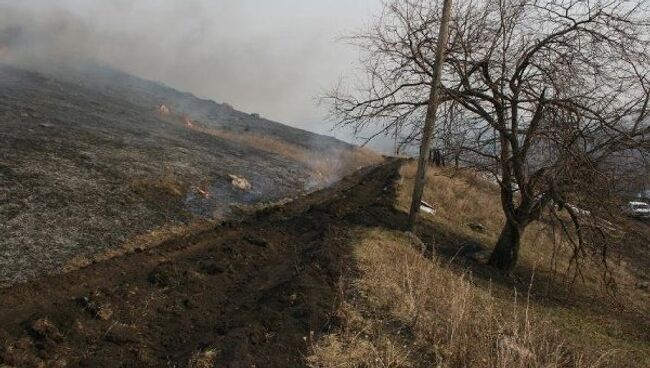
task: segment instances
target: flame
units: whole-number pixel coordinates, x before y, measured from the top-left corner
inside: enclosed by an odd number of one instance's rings
[[[170,116],[181,121],[188,128],[194,128],[194,125],[192,121],[187,114],[178,114],[172,113],[171,109],[166,105],[164,104],[160,104],[157,110],[157,114],[162,117],[166,117]]]

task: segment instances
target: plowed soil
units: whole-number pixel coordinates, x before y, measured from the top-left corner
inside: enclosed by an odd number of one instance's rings
[[[14,367],[203,367],[201,357],[219,367],[287,367],[304,366],[304,357],[310,340],[335,326],[337,322],[332,313],[336,304],[338,276],[349,266],[350,243],[344,228],[359,223],[382,222],[392,212],[399,161],[388,161],[380,166],[360,171],[333,186],[286,205],[223,223],[211,230],[168,242],[156,248],[95,264],[80,270],[0,290],[0,363]]]

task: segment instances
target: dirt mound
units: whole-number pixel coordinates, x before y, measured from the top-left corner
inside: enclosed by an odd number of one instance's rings
[[[337,283],[342,272],[349,266],[350,242],[345,236],[345,228],[360,221],[368,221],[379,213],[385,222],[390,213],[395,195],[394,180],[398,174],[399,161],[390,161],[376,168],[363,170],[343,180],[331,188],[314,193],[300,200],[254,214],[241,221],[226,222],[210,230],[175,240],[156,248],[95,264],[81,270],[13,287],[0,292],[0,362],[11,366],[94,367],[160,367],[164,366],[275,367],[303,366],[306,350],[312,339],[328,331],[338,323],[333,312],[338,296]]]

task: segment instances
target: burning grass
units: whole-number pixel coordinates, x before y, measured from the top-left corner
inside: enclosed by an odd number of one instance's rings
[[[258,136],[265,132],[298,145],[315,140],[320,148],[330,143],[322,157],[348,147],[343,143],[275,123],[252,118],[235,110],[117,72],[93,67],[83,71],[34,72],[3,64],[0,68],[0,87],[7,97],[0,100],[3,122],[0,127],[3,143],[0,147],[0,223],[0,288],[27,281],[42,275],[60,272],[63,265],[78,256],[93,257],[151,230],[163,228],[168,224],[190,223],[195,216],[213,217],[228,214],[231,204],[250,204],[301,195],[316,174],[307,166],[270,151],[283,149],[286,156],[303,153],[279,142],[262,139]],[[194,132],[195,124],[174,111],[175,106],[182,106],[202,117],[218,116],[222,125],[243,131],[248,128],[250,144],[237,145]],[[228,179],[229,174],[241,175],[251,182],[252,192],[233,191]]]

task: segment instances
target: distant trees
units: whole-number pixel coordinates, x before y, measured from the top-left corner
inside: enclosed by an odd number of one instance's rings
[[[591,199],[606,196],[615,178],[610,169],[617,156],[630,153],[647,158],[650,145],[650,127],[648,116],[650,97],[648,42],[650,38],[647,2],[642,0],[457,0],[453,8],[447,54],[443,64],[441,125],[436,128],[437,138],[461,158],[493,174],[500,186],[501,204],[506,221],[489,263],[506,272],[516,265],[522,235],[529,224],[538,219],[551,203],[566,209],[576,228],[578,246],[583,244],[579,215],[575,209],[580,206],[592,207],[598,205]],[[422,139],[421,127],[428,102],[441,12],[438,1],[420,0],[388,1],[381,17],[367,32],[349,38],[365,52],[366,81],[351,90],[341,86],[328,96],[338,123],[359,129],[372,127],[379,134],[399,129],[406,141]]]

